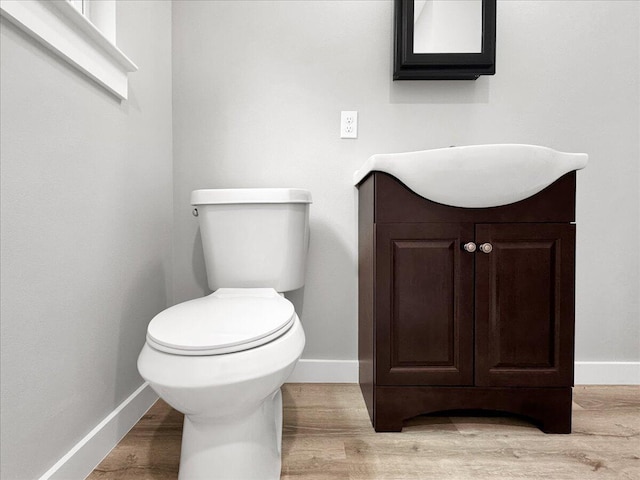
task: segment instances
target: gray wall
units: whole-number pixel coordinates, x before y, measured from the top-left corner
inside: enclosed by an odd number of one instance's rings
[[[308,336],[304,359],[356,359],[356,199],[350,176],[371,154],[480,143],[532,143],[565,151],[590,153],[590,166],[578,174],[577,321],[576,359],[598,361],[639,360],[639,196],[639,4],[634,1],[498,1],[497,75],[472,81],[391,82],[392,1],[215,2],[189,1],[173,2],[174,197],[174,294],[177,302],[207,293],[200,241],[189,203],[189,193],[194,188],[292,186],[310,189],[314,197],[311,216],[312,240],[306,289],[293,296]],[[340,110],[359,110],[359,139],[338,139]]]
[[[141,69],[130,76],[130,100],[121,103],[2,19],[1,34],[1,250],[2,317],[1,338],[2,392],[2,479],[37,479],[142,383],[135,366],[149,319],[170,303],[171,275],[172,183],[170,6],[169,2],[131,1],[118,3],[118,45]]]

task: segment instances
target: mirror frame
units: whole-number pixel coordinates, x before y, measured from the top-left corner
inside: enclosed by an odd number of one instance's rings
[[[394,25],[394,65],[393,80],[475,80],[480,75],[495,75],[496,14],[496,0],[482,0],[482,53],[413,53],[414,25],[414,0],[395,0]]]

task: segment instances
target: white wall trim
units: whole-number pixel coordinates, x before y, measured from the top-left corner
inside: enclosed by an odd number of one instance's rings
[[[301,359],[296,366],[292,374],[287,381],[289,383],[358,383],[358,360],[325,360]]]
[[[56,480],[85,479],[138,421],[155,402],[158,398],[146,381],[79,442],[38,480]]]
[[[90,21],[69,2],[65,0],[0,0],[0,14],[31,36],[121,99],[126,99],[128,94],[128,73],[138,70],[136,65]]]
[[[635,385],[640,384],[640,362],[595,362],[577,361],[575,365],[575,385]],[[325,360],[301,359],[287,383],[358,383],[358,360]]]
[[[640,362],[605,362],[575,361],[575,379],[574,383],[577,385],[640,385]]]

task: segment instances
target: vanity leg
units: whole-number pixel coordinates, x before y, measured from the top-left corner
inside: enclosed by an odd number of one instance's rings
[[[545,433],[558,434],[570,434],[572,423],[572,388],[558,389],[560,391],[554,400],[548,405],[544,414],[544,418],[541,418],[541,428]]]
[[[376,419],[374,426],[375,432],[401,432],[403,428],[403,419],[401,418],[388,415],[381,419],[379,418],[383,415],[379,415]]]

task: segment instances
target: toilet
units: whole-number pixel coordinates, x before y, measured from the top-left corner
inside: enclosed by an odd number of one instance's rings
[[[280,479],[281,464],[282,422],[282,400],[280,388],[292,372],[303,351],[305,335],[293,305],[281,293],[303,287],[309,238],[309,207],[312,196],[305,189],[210,189],[192,191],[191,202],[199,221],[209,288],[213,293],[169,308],[155,316],[148,325],[146,341],[138,360],[139,372],[161,398],[184,415],[179,480]]]

